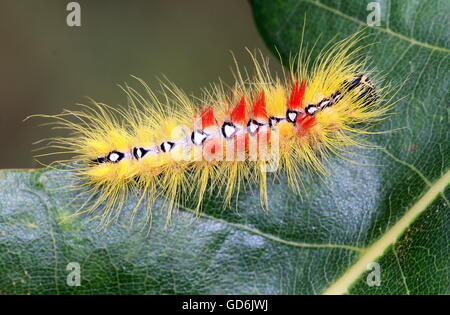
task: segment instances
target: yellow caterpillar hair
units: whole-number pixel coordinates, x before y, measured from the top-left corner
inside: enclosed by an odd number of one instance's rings
[[[221,193],[225,207],[237,196],[243,184],[258,185],[262,209],[267,208],[267,172],[286,175],[290,189],[298,193],[302,192],[302,176],[307,172],[326,173],[322,161],[330,154],[340,154],[347,147],[361,144],[358,135],[364,133],[376,122],[385,117],[390,107],[381,103],[385,91],[379,87],[361,59],[361,47],[356,46],[362,37],[359,33],[337,43],[315,61],[310,70],[301,53],[291,61],[287,72],[280,77],[271,75],[265,60],[252,55],[255,67],[255,76],[244,75],[237,69],[234,86],[228,92],[221,83],[205,91],[203,99],[192,99],[171,83],[163,83],[162,99],[141,80],[145,93],[141,94],[129,86],[123,88],[130,101],[130,106],[126,111],[92,101],[92,105],[80,105],[80,111],[65,110],[62,114],[51,116],[57,126],[72,131],[69,137],[52,139],[48,147],[61,150],[71,155],[71,160],[56,162],[68,166],[68,171],[78,179],[79,189],[88,195],[78,212],[92,212],[101,207],[101,224],[107,224],[116,219],[131,193],[139,196],[134,212],[144,203],[150,220],[152,206],[155,200],[162,198],[167,208],[168,222],[175,205],[189,203],[200,212],[205,194],[212,191]]]

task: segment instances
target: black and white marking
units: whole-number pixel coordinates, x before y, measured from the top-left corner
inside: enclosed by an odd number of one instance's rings
[[[232,122],[224,122],[224,123],[221,128],[222,134],[226,139],[230,139],[237,133],[238,129]]]
[[[167,142],[163,142],[160,146],[162,152],[169,152],[175,145],[175,143],[174,142],[166,141]]]
[[[286,113],[286,120],[291,123],[296,123],[297,117],[298,116],[300,112],[293,110],[288,109]]]
[[[202,130],[194,130],[191,135],[191,139],[192,143],[198,145],[202,145],[208,137],[208,135]]]
[[[331,105],[331,100],[327,98],[323,99],[322,99],[319,103],[317,107],[320,109],[322,109]]]
[[[339,91],[335,92],[331,97],[331,100],[329,104],[327,105],[330,106],[331,106],[338,102],[341,97],[341,93]]]
[[[136,160],[138,160],[144,157],[149,151],[141,147],[135,147],[132,152],[133,156]]]
[[[99,164],[107,162],[107,158],[105,157],[99,157],[97,158],[92,160],[93,163]]]
[[[112,151],[108,154],[107,159],[108,161],[114,163],[116,163],[122,160],[125,156],[125,154],[121,152],[117,151]]]
[[[315,105],[309,104],[311,105],[309,105],[305,108],[305,112],[311,116],[312,116],[320,109]]]
[[[269,118],[269,125],[271,128],[275,127],[278,123],[286,119],[283,117],[273,117],[273,116]]]
[[[253,119],[250,119],[247,125],[247,129],[250,135],[253,135],[259,132],[260,127],[265,126],[266,124],[259,122]]]

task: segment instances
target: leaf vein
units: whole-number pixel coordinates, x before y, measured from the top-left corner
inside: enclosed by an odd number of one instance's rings
[[[373,28],[379,31],[390,35],[411,43],[415,45],[423,47],[428,49],[442,51],[450,54],[450,49],[443,47],[441,47],[430,44],[416,40],[415,39],[393,31],[390,29],[378,26]],[[318,7],[333,13],[347,19],[352,21],[356,24],[360,25],[367,26],[367,24],[360,20],[334,8],[328,6],[318,1],[306,0],[302,0]]]
[[[358,252],[362,252],[362,248],[354,246],[342,244],[335,244],[327,243],[321,244],[305,243],[286,240],[270,234],[268,234],[257,229],[243,224],[230,222],[201,212],[199,213],[192,209],[183,206],[179,208],[190,213],[197,215],[196,216],[219,222],[229,226],[243,230],[270,240],[290,246],[304,248],[313,248],[334,249],[338,248]]]

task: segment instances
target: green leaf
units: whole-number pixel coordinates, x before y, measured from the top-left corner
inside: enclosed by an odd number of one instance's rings
[[[270,183],[269,187],[270,209],[267,213],[260,210],[258,192],[243,191],[235,209],[221,211],[219,197],[211,196],[198,218],[190,209],[181,208],[174,215],[172,225],[166,228],[164,210],[155,207],[151,229],[142,231],[138,225],[130,226],[128,216],[136,200],[131,198],[118,222],[101,231],[96,230],[98,222],[89,221],[89,216],[68,217],[77,209],[77,204],[70,203],[75,193],[65,188],[71,182],[63,170],[4,170],[0,172],[0,294],[86,293],[217,294],[312,294],[327,292],[450,294],[449,249],[450,232],[449,215],[450,181],[448,43],[449,23],[446,17],[450,9],[448,1],[404,1],[382,2],[382,25],[366,30],[378,44],[366,50],[374,68],[385,73],[387,80],[398,83],[406,81],[397,98],[405,97],[395,105],[395,115],[376,128],[381,131],[392,130],[397,131],[371,136],[370,140],[382,149],[355,149],[347,156],[359,163],[336,158],[326,162],[331,174],[325,178],[306,176],[304,195],[298,196],[289,191],[283,181]],[[256,22],[270,48],[275,44],[284,58],[297,51],[304,17],[306,12],[305,44],[316,45],[312,57],[331,39],[357,31],[364,23],[368,12],[364,1],[261,1],[251,1]],[[366,264],[375,261],[381,266],[381,286],[368,286]],[[69,286],[67,280],[74,274],[66,268],[70,262],[79,263],[81,286]],[[137,219],[145,220],[141,212]]]

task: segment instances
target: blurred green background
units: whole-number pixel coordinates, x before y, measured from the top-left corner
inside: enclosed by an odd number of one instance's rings
[[[241,66],[252,66],[244,47],[261,49],[264,54],[270,57],[272,66],[279,67],[278,63],[265,46],[256,29],[248,2],[244,0],[192,0],[110,1],[102,0],[78,1],[81,7],[81,27],[69,27],[66,23],[66,5],[71,1],[55,0],[0,0],[0,64],[1,74],[0,91],[2,112],[0,118],[0,143],[3,153],[0,157],[0,168],[24,168],[40,166],[33,159],[33,149],[40,147],[32,143],[55,134],[49,127],[38,127],[43,121],[38,118],[22,122],[29,115],[39,113],[56,114],[76,103],[87,103],[86,95],[110,105],[126,104],[125,95],[116,85],[127,82],[134,86],[139,86],[129,74],[139,76],[157,89],[158,84],[157,77],[165,75],[190,94],[200,97],[200,89],[220,78],[229,83],[233,81],[230,69],[234,64],[229,50],[234,52]]]

